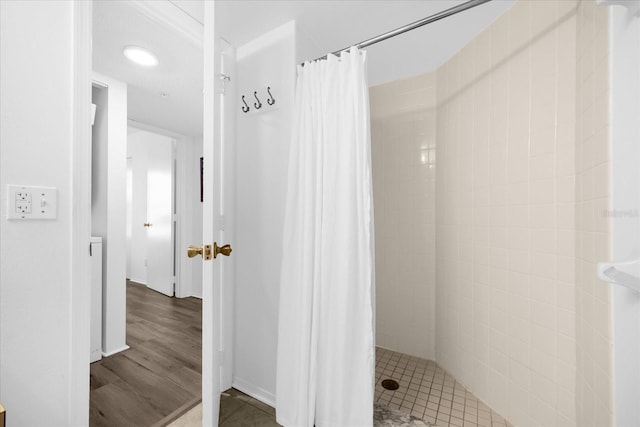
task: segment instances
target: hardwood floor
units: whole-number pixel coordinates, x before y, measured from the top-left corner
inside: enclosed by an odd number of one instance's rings
[[[201,323],[202,309],[201,300],[194,298],[170,298],[149,289],[145,286],[132,282],[127,282],[127,343],[131,349],[91,364],[90,423],[91,427],[151,426],[176,410],[201,398]]]

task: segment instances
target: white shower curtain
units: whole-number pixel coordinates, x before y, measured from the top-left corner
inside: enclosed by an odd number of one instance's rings
[[[331,54],[326,60],[310,62],[298,67],[292,146],[290,153],[289,182],[285,222],[283,260],[281,278],[276,393],[277,422],[287,427],[372,426],[373,420],[374,353],[373,316],[374,267],[373,256],[373,221],[368,88],[366,83],[365,52],[352,48],[339,58]]]

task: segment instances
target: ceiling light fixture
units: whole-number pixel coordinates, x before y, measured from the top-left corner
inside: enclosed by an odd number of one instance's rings
[[[156,55],[152,52],[144,48],[137,46],[126,46],[123,50],[123,54],[131,61],[139,65],[147,67],[152,67],[158,65],[158,59]]]

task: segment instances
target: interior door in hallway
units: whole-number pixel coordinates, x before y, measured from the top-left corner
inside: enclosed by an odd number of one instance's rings
[[[148,151],[147,194],[147,221],[144,225],[147,230],[147,286],[154,290],[173,297],[174,273],[174,248],[173,244],[174,232],[174,196],[173,167],[173,151],[175,142],[171,138],[159,136]]]

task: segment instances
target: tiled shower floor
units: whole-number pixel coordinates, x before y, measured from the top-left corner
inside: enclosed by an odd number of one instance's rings
[[[375,402],[410,414],[439,427],[453,426],[460,427],[513,427],[509,423],[479,400],[433,361],[427,360],[380,348],[376,348],[376,375]],[[384,389],[380,384],[383,379],[395,379],[401,387],[394,391]]]

